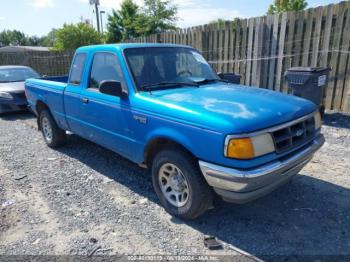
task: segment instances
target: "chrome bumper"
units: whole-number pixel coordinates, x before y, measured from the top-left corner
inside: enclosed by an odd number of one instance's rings
[[[297,174],[311,159],[314,153],[322,146],[325,141],[323,135],[320,135],[314,139],[311,145],[291,157],[278,161],[276,161],[252,170],[242,170],[225,167],[209,163],[203,161],[199,161],[200,168],[208,184],[213,187],[215,191],[225,199],[231,202],[242,203],[248,202],[267,194],[290,180],[290,178]]]

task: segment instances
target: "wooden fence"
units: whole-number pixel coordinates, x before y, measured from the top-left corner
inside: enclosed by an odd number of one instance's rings
[[[335,5],[331,5],[295,12],[245,19],[241,19],[221,24],[212,24],[166,32],[156,35],[134,39],[128,42],[172,43],[190,45],[201,51],[205,57],[216,70],[223,72],[236,72],[242,75],[241,83],[284,92],[288,92],[288,88],[284,79],[284,73],[289,67],[306,66],[315,66],[331,67],[330,81],[326,91],[325,104],[327,109],[346,112],[350,112],[350,57],[349,53],[350,33],[350,0]]]
[[[53,76],[60,76],[68,74],[73,54],[72,52],[50,52],[26,51],[21,52],[0,52],[0,65],[21,65],[30,66],[42,75]]]

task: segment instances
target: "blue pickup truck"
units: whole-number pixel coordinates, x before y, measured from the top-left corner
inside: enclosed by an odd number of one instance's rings
[[[48,146],[57,147],[64,144],[67,131],[99,144],[150,170],[155,191],[165,209],[173,215],[188,219],[195,218],[212,206],[215,194],[232,203],[245,203],[267,194],[288,181],[304,167],[324,142],[321,132],[321,118],[314,104],[303,99],[268,90],[231,84],[219,77],[198,51],[188,46],[161,44],[115,44],[83,47],[76,51],[68,78],[46,79],[30,79],[26,81],[26,93],[30,107],[38,118],[38,125]]]

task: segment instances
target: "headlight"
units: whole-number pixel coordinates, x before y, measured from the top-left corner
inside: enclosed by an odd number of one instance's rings
[[[322,124],[322,121],[321,116],[319,111],[317,111],[314,116],[315,125],[315,129],[317,130],[321,128]]]
[[[269,133],[259,135],[245,138],[230,138],[230,136],[227,137],[225,147],[225,156],[227,157],[239,159],[249,159],[267,154],[275,151],[274,141]]]
[[[0,98],[9,99],[13,99],[12,95],[6,92],[0,92]]]

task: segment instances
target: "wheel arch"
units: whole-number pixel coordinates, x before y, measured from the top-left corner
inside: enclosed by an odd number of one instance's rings
[[[35,106],[37,114],[40,115],[40,113],[44,110],[49,110],[49,108],[46,103],[41,100],[38,100],[36,103],[36,108]]]
[[[50,110],[46,103],[41,100],[38,100],[36,103],[35,109],[37,114],[37,121],[38,129],[41,130],[40,117],[41,112],[45,110],[48,110],[50,113],[51,114]]]
[[[145,147],[144,152],[144,164],[148,167],[150,167],[154,158],[156,154],[162,150],[169,148],[175,148],[179,149],[183,151],[189,155],[194,158],[197,158],[192,152],[189,148],[189,146],[174,139],[166,136],[156,136],[149,140],[149,141]]]

